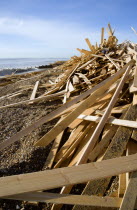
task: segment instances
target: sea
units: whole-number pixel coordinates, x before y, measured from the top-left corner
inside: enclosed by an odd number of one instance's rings
[[[24,71],[24,73],[26,69],[30,69],[30,71],[36,71],[38,66],[45,65],[49,65],[47,64],[53,63],[57,61],[65,61],[69,59],[67,58],[0,58],[0,76],[2,76],[13,73],[14,71],[18,72],[17,69],[25,70]]]

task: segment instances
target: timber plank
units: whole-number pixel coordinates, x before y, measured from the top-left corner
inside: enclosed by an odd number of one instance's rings
[[[119,208],[122,200],[122,198],[110,197],[106,196],[106,197],[93,196],[79,195],[66,194],[64,195],[55,193],[41,192],[33,192],[31,193],[21,194],[13,196],[8,197],[4,197],[4,199],[22,200],[29,201],[33,201],[50,203],[61,204],[68,204],[75,205],[73,204],[92,206],[96,206],[101,207],[99,206],[106,207],[112,207]]]
[[[92,180],[96,180],[100,178],[110,177],[114,175],[135,171],[137,170],[137,154],[136,154],[128,156],[122,157],[121,157],[94,163],[82,164],[82,165],[63,168],[49,170],[24,174],[9,176],[0,178],[0,197],[8,196],[27,192],[31,192],[35,191],[46,190],[68,185],[87,182],[87,181]]]

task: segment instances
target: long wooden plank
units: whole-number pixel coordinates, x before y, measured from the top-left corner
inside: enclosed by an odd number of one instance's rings
[[[22,200],[27,201],[33,201],[50,203],[61,204],[66,204],[75,205],[73,204],[82,205],[104,207],[112,207],[119,208],[122,200],[122,198],[110,197],[106,196],[106,197],[93,196],[79,195],[66,194],[64,195],[55,193],[41,192],[33,192],[31,193],[21,194],[13,196],[8,197],[4,197],[4,199]]]
[[[103,87],[106,84],[110,82],[111,83],[117,80],[124,72],[128,65],[134,65],[135,61],[133,60],[130,61],[130,62],[126,64],[123,68],[114,75],[105,80],[91,89],[78,96],[78,97],[68,102],[61,107],[45,116],[41,118],[37,121],[32,124],[26,128],[20,131],[16,134],[11,137],[2,143],[0,145],[0,150],[1,150],[13,143],[20,139],[22,137],[28,134],[38,127],[47,122],[55,118],[61,114],[59,113],[62,113],[68,109],[68,111],[71,107],[72,106],[78,102],[91,94],[99,88]]]
[[[130,69],[128,66],[127,69],[124,74],[114,94],[106,110],[103,115],[94,132],[91,137],[89,142],[88,142],[86,147],[85,150],[81,156],[80,161],[79,159],[79,163],[84,163],[88,160],[88,156],[90,152],[94,147],[96,143],[103,128],[107,121],[109,116],[110,116],[112,108],[113,108],[116,102],[121,90],[122,90],[122,88],[127,78],[128,73],[129,74]]]
[[[108,80],[107,83],[104,84],[102,88],[99,88],[94,92],[83,102],[63,120],[56,126],[52,129],[38,141],[35,145],[38,146],[47,146],[51,141],[55,139],[56,136],[66,128],[67,128],[70,123],[74,120],[87,108],[96,102],[97,99],[102,96],[102,95],[108,88],[112,83],[112,82],[116,81],[116,78],[112,79],[114,80]],[[128,69],[129,71],[132,66],[132,64],[131,64]],[[120,69],[119,73],[121,71]]]
[[[15,175],[11,176],[3,177],[0,178],[0,197],[8,196],[22,193],[29,192],[44,190],[55,188],[68,185],[87,182],[87,181],[92,180],[96,180],[102,178],[109,177],[120,174],[128,172],[136,171],[137,169],[137,154],[136,154],[134,155],[133,155],[106,160],[99,162],[84,164],[78,166],[74,166],[70,167],[56,169],[37,172],[25,174]]]
[[[113,118],[109,118],[107,122],[114,125],[124,126],[126,127],[137,128],[137,123],[136,121],[132,121],[119,119]],[[79,114],[78,119],[82,119],[87,121],[98,122],[101,120],[101,117],[89,115],[80,115]]]

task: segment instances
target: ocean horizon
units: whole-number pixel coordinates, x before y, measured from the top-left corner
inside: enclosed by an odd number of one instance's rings
[[[47,65],[51,63],[53,63],[57,61],[64,61],[70,59],[68,58],[0,58],[0,71],[7,69],[9,70],[16,69],[20,69],[33,68],[43,65]]]

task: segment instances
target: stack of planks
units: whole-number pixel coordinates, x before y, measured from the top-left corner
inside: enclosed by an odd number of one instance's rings
[[[58,68],[64,72],[53,81],[48,81],[50,82],[48,91],[36,98],[36,93],[40,83],[37,80],[29,100],[1,106],[0,109],[11,107],[15,107],[20,104],[34,104],[42,100],[53,100],[58,97],[62,99],[62,105],[57,109],[31,124],[0,144],[0,150],[2,150],[19,140],[43,124],[59,117],[60,119],[54,127],[35,143],[35,147],[47,147],[52,141],[52,146],[47,158],[44,166],[45,170],[37,172],[10,176],[0,178],[0,197],[6,199],[41,202],[51,203],[51,210],[63,208],[64,204],[72,205],[67,208],[76,210],[83,209],[111,209],[130,210],[137,207],[136,199],[137,193],[137,123],[137,72],[136,63],[137,49],[136,44],[130,42],[126,42],[119,44],[109,23],[108,26],[108,39],[104,39],[104,28],[101,29],[101,43],[93,46],[87,37],[85,40],[90,50],[76,49],[81,53],[80,57],[75,56],[54,70]],[[50,189],[57,189],[58,193],[51,192]]]

